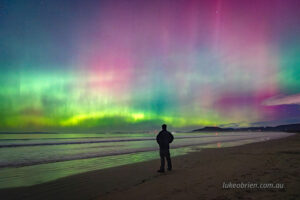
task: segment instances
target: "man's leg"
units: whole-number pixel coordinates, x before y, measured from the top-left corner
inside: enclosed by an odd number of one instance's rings
[[[160,154],[161,162],[160,171],[164,171],[165,163],[165,156],[163,150],[160,150]]]
[[[168,170],[171,171],[172,169],[172,164],[170,156],[170,154],[169,150],[167,150],[166,155],[166,157],[168,165]]]

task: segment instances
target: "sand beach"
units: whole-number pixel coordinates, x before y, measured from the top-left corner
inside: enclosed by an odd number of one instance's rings
[[[4,189],[0,190],[1,199],[97,199],[101,200],[106,199],[219,199],[300,199],[300,194],[299,190],[300,183],[299,174],[300,162],[299,158],[300,146],[300,135],[298,134],[285,138],[233,147],[223,148],[203,149],[200,151],[173,158],[174,171],[159,174],[155,171],[159,168],[159,159],[155,160],[84,173],[63,178],[53,181],[33,186]]]

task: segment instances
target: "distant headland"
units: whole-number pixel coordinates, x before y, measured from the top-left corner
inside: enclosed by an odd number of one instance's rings
[[[271,127],[272,126],[255,127],[237,128],[225,128],[209,126],[202,128],[191,131],[193,132],[225,132],[244,131],[253,131],[253,132],[262,131],[266,132],[269,131],[273,131],[292,132],[296,132],[300,133],[300,123],[296,124],[292,124],[282,125]]]

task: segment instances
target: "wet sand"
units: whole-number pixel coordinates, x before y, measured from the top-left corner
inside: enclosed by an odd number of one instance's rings
[[[296,135],[281,139],[264,142],[256,143],[235,147],[212,149],[206,149],[186,155],[173,158],[174,171],[163,174],[159,174],[155,171],[159,168],[159,160],[155,160],[107,169],[89,172],[60,179],[50,182],[28,187],[5,189],[0,190],[0,195],[1,199],[103,199],[128,199],[132,200],[149,199],[247,199],[300,199],[300,180],[299,176],[300,166],[300,133]],[[273,183],[285,184],[283,188],[275,189],[264,189],[260,188],[246,189],[226,189],[222,188],[224,183],[252,183],[256,184]]]

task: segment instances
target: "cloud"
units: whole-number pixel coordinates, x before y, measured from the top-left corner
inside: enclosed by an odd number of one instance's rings
[[[268,99],[263,102],[263,105],[271,106],[284,105],[289,105],[296,104],[300,105],[300,94],[294,94],[296,95],[283,96],[279,96],[273,97]]]

